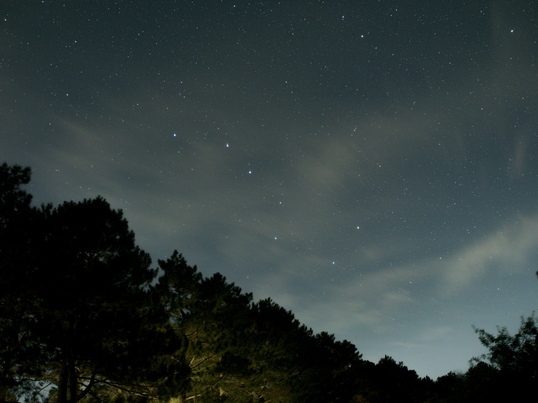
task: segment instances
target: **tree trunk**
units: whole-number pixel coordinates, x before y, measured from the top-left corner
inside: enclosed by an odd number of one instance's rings
[[[67,397],[68,381],[69,373],[67,363],[67,361],[63,361],[61,365],[60,373],[59,378],[58,391],[57,402],[60,403],[67,403]]]
[[[69,360],[68,366],[69,374],[69,403],[76,403],[77,401],[78,389],[78,382],[76,370],[75,365],[73,360]]]
[[[78,382],[76,370],[74,360],[68,358],[64,360],[61,367],[59,379],[58,390],[57,403],[77,403],[78,387]]]

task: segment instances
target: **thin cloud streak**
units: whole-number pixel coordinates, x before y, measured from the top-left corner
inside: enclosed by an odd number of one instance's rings
[[[312,306],[312,311],[301,313],[315,322],[322,320],[320,316],[327,317],[331,329],[342,331],[360,326],[378,326],[380,332],[386,330],[387,318],[397,317],[407,310],[412,308],[417,302],[414,296],[415,290],[420,289],[421,294],[429,295],[431,302],[456,298],[463,292],[474,284],[483,281],[488,276],[500,271],[505,274],[519,270],[526,264],[538,245],[538,215],[520,217],[519,221],[502,227],[472,246],[466,246],[457,251],[453,251],[450,258],[432,258],[401,266],[389,267],[362,275],[346,285],[338,285],[318,303]],[[329,310],[335,306],[334,301],[346,301],[334,311]],[[323,300],[331,301],[330,306],[325,306]],[[346,313],[339,316],[339,310]]]

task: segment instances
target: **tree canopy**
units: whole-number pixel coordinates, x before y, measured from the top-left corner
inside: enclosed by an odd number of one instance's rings
[[[476,372],[480,368],[488,374],[486,378],[491,384],[491,390],[496,390],[496,396],[505,396],[510,400],[521,401],[535,391],[538,374],[538,320],[533,314],[526,318],[522,317],[520,327],[514,335],[510,335],[506,327],[499,327],[496,335],[481,329],[475,329],[480,341],[489,350],[486,354],[472,359],[470,373]]]
[[[2,239],[18,239],[14,249],[3,250],[0,271],[2,279],[2,313],[0,333],[7,342],[1,352],[3,384],[10,387],[12,396],[23,395],[29,400],[36,399],[44,388],[50,391],[49,397],[59,402],[76,402],[87,396],[106,395],[108,399],[125,394],[136,396],[178,394],[186,385],[184,379],[189,369],[182,360],[183,339],[173,331],[166,317],[159,314],[161,308],[152,304],[152,283],[157,271],[150,268],[151,258],[135,244],[134,233],[130,231],[121,211],[113,210],[105,200],[99,197],[81,202],[66,202],[56,207],[48,205],[37,208],[29,208],[29,197],[20,187],[28,181],[29,170],[2,165],[2,185],[7,197],[2,197]],[[25,242],[21,242],[20,228],[24,228]]]
[[[35,374],[34,367],[38,360],[40,349],[36,344],[27,341],[26,330],[32,326],[34,321],[29,313],[36,306],[32,293],[25,280],[30,278],[35,247],[34,240],[30,235],[37,220],[37,213],[30,205],[32,197],[22,187],[30,182],[31,170],[17,165],[11,166],[4,163],[0,166],[0,338],[2,342],[0,346],[0,399],[8,400],[13,394],[15,390],[23,390],[31,386],[26,376],[22,377],[16,374]]]
[[[24,188],[30,181],[31,169],[3,163],[0,167],[0,349],[0,401],[53,402],[246,402],[467,402],[494,401],[499,398],[516,401],[532,393],[538,374],[538,324],[534,315],[522,320],[520,330],[512,336],[505,328],[499,328],[497,335],[475,328],[488,353],[471,361],[471,366],[465,374],[449,373],[433,382],[386,355],[377,364],[364,360],[354,344],[326,332],[316,333],[301,323],[293,314],[269,298],[254,302],[252,293],[246,293],[220,273],[205,277],[176,250],[152,268],[151,257],[138,246],[122,212],[114,209],[101,197],[53,205],[31,206],[32,197]]]

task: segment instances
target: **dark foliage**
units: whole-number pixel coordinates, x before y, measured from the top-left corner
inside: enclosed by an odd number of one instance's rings
[[[29,339],[28,329],[35,325],[35,318],[32,314],[36,307],[37,302],[32,288],[28,286],[28,280],[32,278],[35,264],[36,240],[32,235],[34,228],[40,224],[39,214],[30,205],[32,197],[22,187],[30,182],[31,170],[17,165],[11,166],[4,163],[0,167],[0,341],[0,398],[7,401],[14,400],[16,395],[31,390],[33,386],[32,379],[41,375],[40,365],[44,355],[39,345]]]
[[[387,355],[376,364],[364,360],[352,342],[338,340],[326,331],[316,334],[297,320],[293,314],[270,299],[253,302],[253,295],[245,292],[218,273],[206,278],[176,251],[152,270],[149,255],[139,248],[121,211],[113,210],[103,198],[64,203],[58,206],[31,207],[31,196],[23,188],[30,180],[30,169],[2,164],[0,168],[0,360],[0,401],[15,401],[114,402],[186,401],[221,402],[466,402],[521,401],[534,391],[538,374],[538,324],[534,316],[522,320],[520,330],[512,337],[504,327],[495,335],[476,329],[479,339],[490,352],[474,360],[466,374],[450,373],[436,380],[422,377]]]
[[[521,318],[521,324],[518,332],[512,336],[505,327],[498,328],[498,335],[491,334],[482,329],[475,329],[482,344],[488,348],[488,353],[480,357],[474,358],[470,362],[474,365],[468,370],[468,375],[480,380],[480,383],[491,386],[487,389],[493,392],[496,398],[504,397],[506,400],[523,401],[534,392],[538,383],[538,321],[533,314],[527,318]],[[470,380],[471,384],[479,383]]]
[[[160,308],[153,308],[151,283],[156,273],[150,266],[150,257],[135,245],[134,237],[120,211],[112,210],[104,199],[98,198],[77,203],[67,202],[55,208],[49,205],[38,209],[30,207],[30,196],[20,187],[29,181],[30,170],[3,164],[1,168],[1,257],[0,332],[3,341],[0,353],[2,377],[2,392],[5,399],[20,396],[37,401],[44,387],[50,391],[50,398],[59,402],[73,402],[99,394],[108,398],[125,393],[140,396],[154,396],[176,394],[185,386],[188,371],[179,354],[184,344],[162,315],[157,315]]]

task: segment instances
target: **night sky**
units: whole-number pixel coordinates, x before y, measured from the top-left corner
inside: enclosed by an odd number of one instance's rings
[[[521,318],[538,308],[538,20],[538,4],[534,1],[382,1],[228,1],[2,1],[0,5],[0,161],[33,167],[33,180],[28,188],[37,204],[102,196],[125,213],[140,246],[156,260],[167,257],[176,249],[206,276],[219,272],[258,300],[269,296],[316,332],[327,331],[354,343],[365,359],[375,362],[387,354],[424,376],[435,378],[448,372],[467,369],[469,359],[484,352],[472,325],[495,333],[497,324],[516,330]]]

